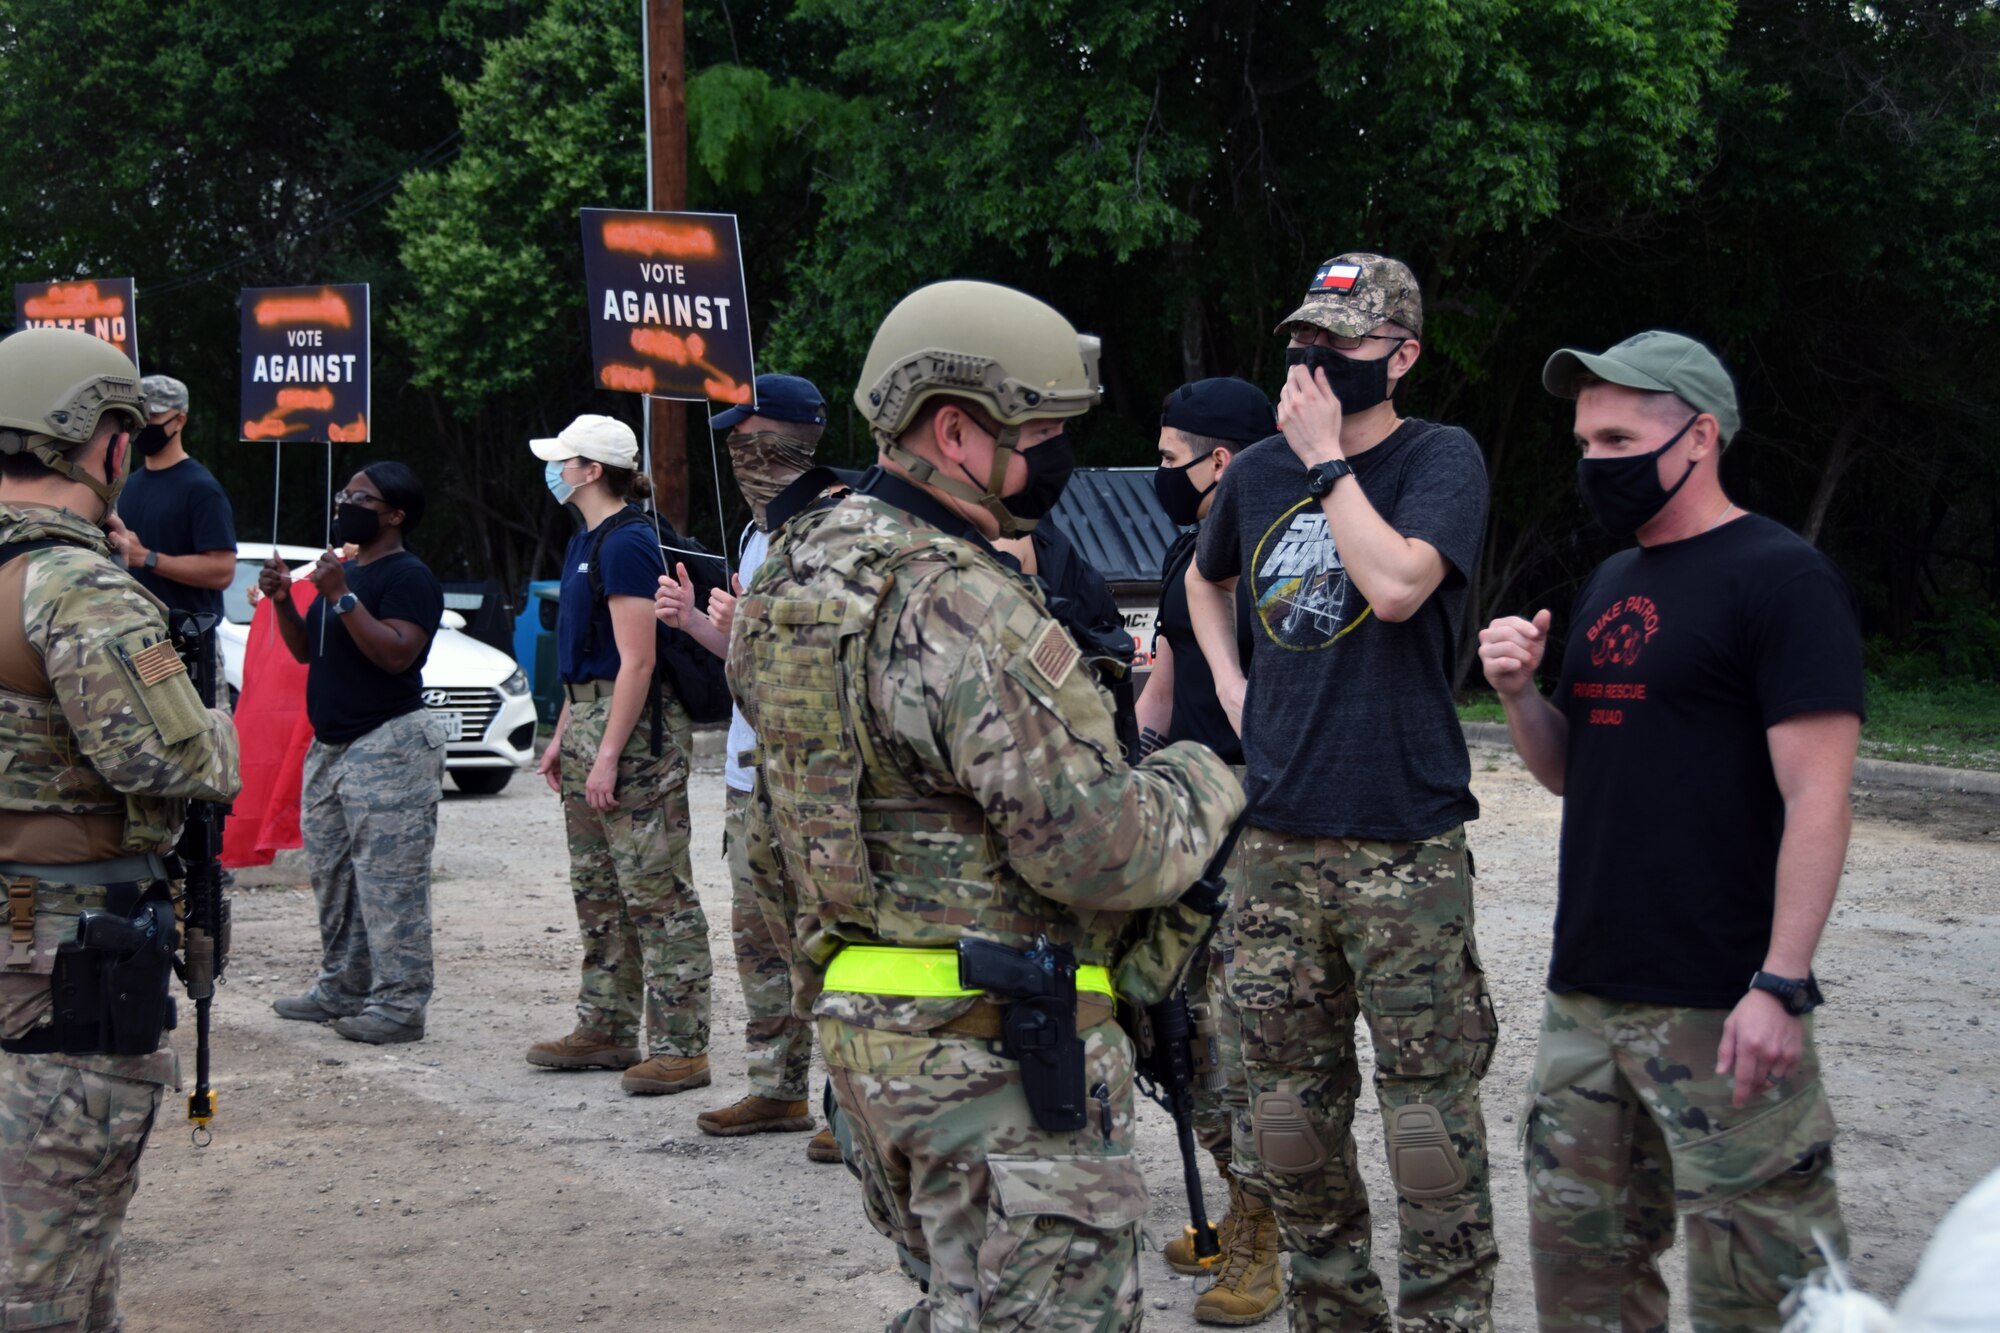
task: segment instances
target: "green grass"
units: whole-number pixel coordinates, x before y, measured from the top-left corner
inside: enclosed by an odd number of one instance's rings
[[[1913,686],[1891,684],[1871,673],[1867,689],[1868,716],[1863,727],[1860,753],[1864,758],[2000,772],[2000,683],[1948,680]],[[1504,714],[1495,695],[1483,692],[1464,697],[1457,707],[1464,721],[1503,722]]]

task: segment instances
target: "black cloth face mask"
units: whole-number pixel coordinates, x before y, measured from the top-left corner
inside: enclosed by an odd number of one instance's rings
[[[1613,537],[1626,540],[1660,512],[1691,476],[1697,464],[1691,459],[1685,472],[1672,488],[1662,487],[1658,475],[1658,459],[1681,440],[1701,414],[1695,414],[1662,446],[1644,454],[1610,458],[1580,459],[1577,466],[1578,488],[1598,523]]]
[[[171,437],[163,425],[155,423],[149,423],[137,432],[132,439],[133,448],[143,457],[153,457],[160,453],[171,441]]]
[[[336,512],[334,527],[334,537],[339,544],[352,543],[364,547],[380,536],[381,526],[380,515],[371,508],[351,503],[340,504]]]
[[[1156,471],[1154,482],[1156,496],[1164,512],[1177,527],[1186,527],[1199,522],[1199,510],[1202,500],[1214,490],[1220,478],[1212,479],[1207,487],[1197,489],[1189,475],[1192,467],[1213,457],[1204,455],[1178,467],[1161,465]]]
[[[1018,448],[1018,454],[1027,464],[1027,483],[1020,493],[1002,497],[1002,504],[1015,517],[1026,520],[1038,520],[1046,516],[1060,499],[1074,469],[1073,445],[1065,430],[1030,447]]]
[[[1359,413],[1386,401],[1391,395],[1388,376],[1388,364],[1395,349],[1388,356],[1367,360],[1350,358],[1325,345],[1313,344],[1305,346],[1285,348],[1286,367],[1304,365],[1309,371],[1320,370],[1340,403],[1343,413]]]

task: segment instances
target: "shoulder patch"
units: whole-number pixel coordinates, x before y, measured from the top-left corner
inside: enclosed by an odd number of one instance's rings
[[[163,640],[133,654],[131,659],[134,671],[145,686],[151,687],[185,670],[185,665],[169,641]]]
[[[1081,652],[1058,622],[1049,620],[1030,649],[1029,657],[1035,667],[1053,687],[1059,688],[1080,660]]]

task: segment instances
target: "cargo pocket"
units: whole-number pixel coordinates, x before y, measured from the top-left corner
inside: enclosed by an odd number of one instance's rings
[[[44,901],[33,913],[31,938],[23,941],[18,953],[9,942],[4,967],[0,967],[0,1039],[19,1039],[49,1019],[53,1006],[51,979],[58,947],[75,936],[78,915],[75,911],[54,912]],[[1,881],[10,890],[33,886],[35,881],[12,878]]]
[[[1475,946],[1468,938],[1464,953],[1465,978],[1460,1017],[1460,1039],[1471,1054],[1471,1074],[1476,1079],[1483,1079],[1490,1067],[1496,1051],[1499,1029],[1488,982]]]
[[[981,1330],[1037,1330],[1048,1326],[1056,1310],[1089,1311],[1102,1316],[1106,1327],[1121,1327],[1136,1320],[1138,1295],[1138,1240],[1146,1203],[1142,1178],[1131,1157],[1036,1157],[990,1155],[989,1231],[977,1255]]]
[[[1669,1143],[1677,1208],[1682,1215],[1712,1211],[1772,1181],[1830,1146],[1836,1128],[1823,1085],[1818,1080],[1775,1107],[1718,1134],[1697,1140]]]
[[[1407,977],[1374,981],[1369,984],[1367,1010],[1379,1074],[1392,1077],[1421,1078],[1438,1076],[1448,1070],[1450,1063],[1444,1034],[1439,1032],[1437,994],[1433,981]]]

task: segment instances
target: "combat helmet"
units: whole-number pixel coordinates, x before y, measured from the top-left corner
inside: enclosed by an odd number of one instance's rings
[[[1100,339],[1079,333],[1051,306],[1018,290],[986,282],[954,279],[929,285],[906,296],[885,318],[872,341],[853,399],[884,454],[920,482],[983,507],[1009,535],[1029,531],[1035,522],[1010,513],[999,494],[1023,424],[1033,419],[1078,417],[1098,404]],[[979,402],[1001,425],[993,466],[983,491],[964,481],[938,473],[934,465],[899,445],[899,440],[926,402],[941,395]]]
[[[34,327],[0,339],[0,454],[31,453],[56,472],[89,488],[111,505],[124,479],[110,483],[87,472],[66,456],[92,438],[105,411],[127,415],[135,430],[146,423],[139,377],[133,363],[111,344],[78,330]]]

